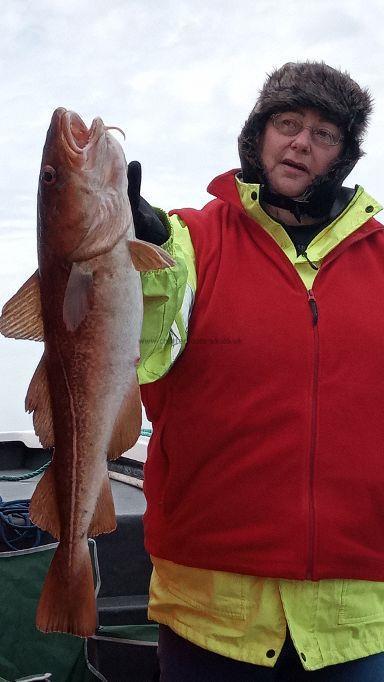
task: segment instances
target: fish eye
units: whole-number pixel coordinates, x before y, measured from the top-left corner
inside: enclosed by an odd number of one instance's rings
[[[42,172],[41,177],[45,184],[51,185],[55,183],[56,179],[56,173],[55,169],[51,166],[50,165],[46,165],[42,170]]]

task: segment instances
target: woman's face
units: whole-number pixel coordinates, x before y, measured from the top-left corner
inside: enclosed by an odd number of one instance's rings
[[[293,136],[287,136],[278,131],[270,119],[266,125],[262,139],[261,152],[261,159],[271,188],[274,192],[282,194],[288,197],[300,197],[317,176],[325,173],[341,153],[342,147],[342,141],[334,146],[319,146],[313,141],[311,129],[304,127],[300,132]],[[305,126],[326,129],[335,135],[335,140],[339,137],[340,131],[337,125],[325,119],[321,113],[312,109],[303,109],[299,111],[284,112],[284,116],[298,120]]]

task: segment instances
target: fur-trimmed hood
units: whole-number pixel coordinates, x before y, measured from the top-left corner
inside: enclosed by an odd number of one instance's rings
[[[318,196],[321,187],[321,202],[324,203],[324,193],[335,194],[362,154],[361,144],[372,109],[372,99],[367,89],[362,89],[346,72],[342,72],[327,65],[323,62],[308,62],[301,63],[289,62],[273,72],[265,82],[258,99],[239,136],[239,152],[244,180],[248,182],[258,182],[267,185],[267,181],[259,154],[261,136],[267,121],[273,113],[307,107],[315,108],[340,127],[344,137],[342,154],[325,175],[317,178],[299,200],[307,204]]]

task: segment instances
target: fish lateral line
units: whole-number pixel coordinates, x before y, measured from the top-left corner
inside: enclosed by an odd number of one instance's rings
[[[72,463],[71,478],[72,486],[76,486],[77,482],[77,467],[78,463],[77,440],[77,435],[76,412],[73,397],[66,370],[64,361],[61,353],[56,330],[55,337],[56,345],[60,363],[62,369],[68,397],[69,403],[72,426]],[[70,502],[70,541],[73,540],[74,534],[74,526],[73,519],[75,518],[76,496],[72,495]]]

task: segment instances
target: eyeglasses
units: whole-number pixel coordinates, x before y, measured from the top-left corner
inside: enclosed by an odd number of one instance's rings
[[[325,148],[338,145],[342,141],[343,137],[340,133],[333,133],[328,129],[323,127],[319,128],[305,125],[299,120],[289,115],[282,113],[271,115],[271,119],[274,126],[282,135],[289,137],[293,137],[299,134],[304,128],[308,128],[311,133],[311,139],[317,146]]]

